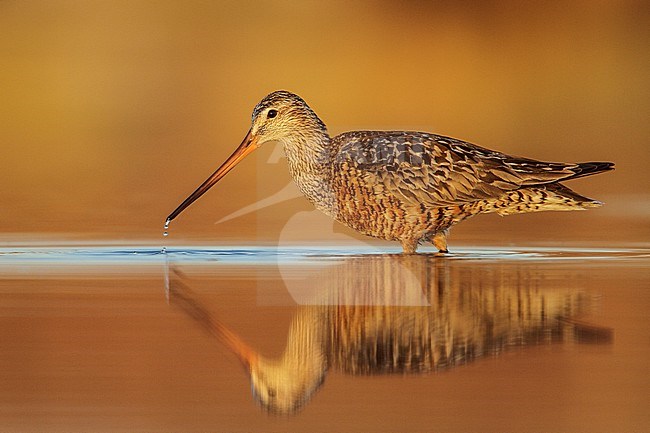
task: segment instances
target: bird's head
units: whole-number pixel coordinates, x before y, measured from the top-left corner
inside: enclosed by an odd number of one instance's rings
[[[325,130],[325,126],[301,97],[290,92],[281,90],[271,93],[261,100],[253,110],[251,128],[249,133],[258,147],[269,141],[283,141],[289,138],[306,134],[314,129]]]
[[[251,128],[241,143],[222,165],[189,196],[167,217],[166,226],[186,208],[199,198],[220,180],[248,155],[265,143],[273,141],[288,142],[305,142],[309,140],[309,136],[315,134],[322,136],[327,134],[326,128],[324,124],[302,98],[290,92],[281,90],[269,94],[258,103],[253,110]]]

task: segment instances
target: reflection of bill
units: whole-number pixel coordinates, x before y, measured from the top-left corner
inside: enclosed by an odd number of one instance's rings
[[[568,340],[606,343],[611,341],[612,330],[582,323],[577,320],[587,309],[590,297],[568,285],[546,289],[524,272],[509,272],[477,267],[455,266],[451,261],[429,256],[384,255],[347,258],[338,265],[324,269],[309,281],[319,289],[311,292],[312,298],[298,306],[288,332],[286,346],[280,358],[272,359],[259,354],[202,306],[190,289],[177,276],[171,280],[171,301],[182,308],[238,356],[250,376],[255,399],[267,410],[274,413],[293,413],[304,407],[324,381],[327,371],[335,371],[355,375],[430,373],[465,364],[483,356],[495,356],[511,347],[562,342]]]

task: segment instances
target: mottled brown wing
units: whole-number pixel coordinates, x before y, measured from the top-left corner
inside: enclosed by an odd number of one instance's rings
[[[517,189],[523,186],[544,184],[578,176],[580,172],[580,164],[549,163],[510,156],[455,139],[426,133],[409,132],[359,131],[340,135],[333,140],[339,144],[335,165],[352,165],[357,170],[366,174],[366,182],[382,182],[388,191],[408,202],[433,206],[472,202],[501,196],[504,192]]]

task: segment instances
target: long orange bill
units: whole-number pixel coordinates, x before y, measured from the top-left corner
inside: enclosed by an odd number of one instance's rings
[[[223,164],[187,198],[168,216],[165,225],[166,228],[172,220],[206,192],[251,152],[257,148],[257,138],[252,134],[252,130],[249,130],[248,134],[237,148]]]

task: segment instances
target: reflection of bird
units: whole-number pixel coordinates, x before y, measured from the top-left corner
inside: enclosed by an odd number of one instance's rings
[[[606,341],[611,337],[606,329],[581,324],[574,319],[588,306],[586,295],[567,287],[542,289],[534,280],[519,273],[502,275],[492,270],[453,267],[447,262],[424,256],[369,256],[346,260],[339,266],[332,266],[307,283],[320,285],[321,292],[307,305],[299,306],[290,326],[285,349],[280,358],[272,359],[260,355],[205,309],[180,280],[173,279],[171,298],[232,350],[240,359],[250,375],[254,396],[266,410],[277,413],[292,413],[304,406],[323,382],[327,371],[334,370],[355,375],[426,373],[467,363],[478,357],[497,354],[510,347],[563,341],[565,330],[571,329],[592,340]]]
[[[614,164],[607,162],[570,163],[549,163],[511,156],[448,137],[418,132],[356,131],[330,137],[324,124],[300,97],[287,91],[277,91],[265,97],[253,110],[251,129],[239,147],[218,169],[167,218],[166,225],[217,182],[254,149],[269,141],[278,141],[283,144],[291,175],[301,191],[317,208],[345,225],[367,235],[400,242],[405,253],[413,253],[422,241],[431,241],[442,253],[447,251],[446,235],[451,226],[473,215],[494,212],[502,215],[549,210],[576,210],[599,206],[600,202],[579,195],[558,182],[590,175],[612,169]]]

